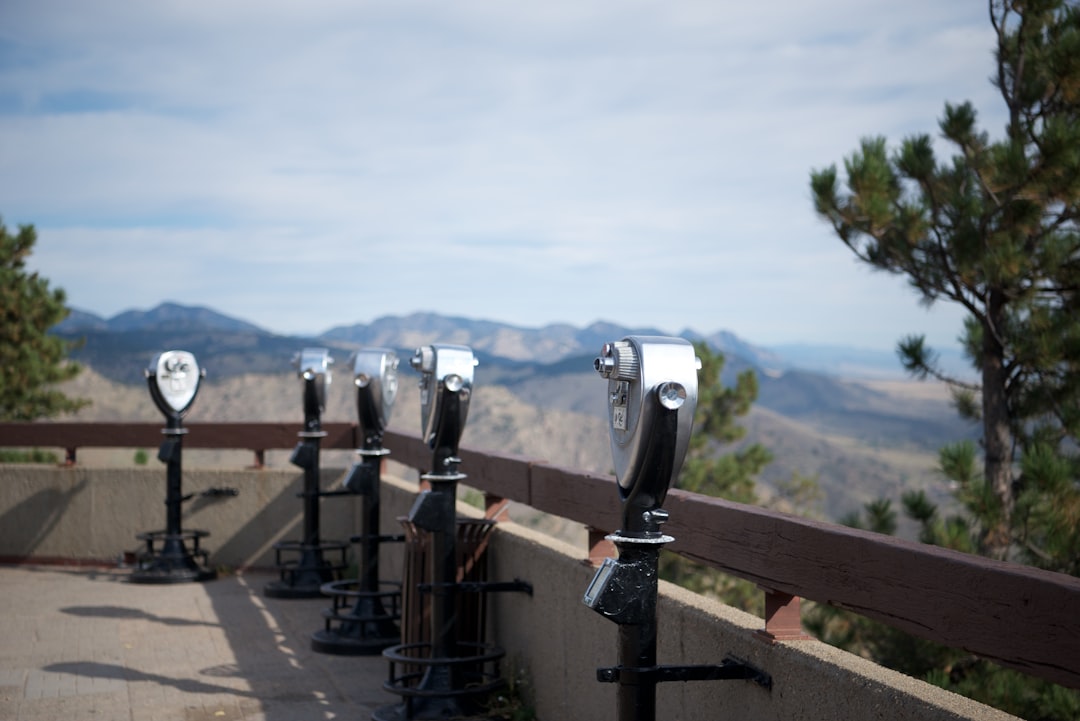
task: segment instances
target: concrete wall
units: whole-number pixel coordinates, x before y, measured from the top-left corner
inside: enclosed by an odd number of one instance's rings
[[[711,721],[718,718],[769,721],[891,719],[1006,721],[1015,718],[812,640],[769,645],[754,635],[762,620],[662,582],[658,619],[660,664],[714,664],[730,654],[746,660],[773,676],[771,692],[746,681],[710,681],[660,684],[657,697],[657,718],[675,721]],[[583,562],[586,552],[510,522],[499,526],[489,547],[490,580],[524,579],[533,585],[535,594],[501,593],[490,597],[491,638],[507,651],[502,673],[524,681],[521,691],[543,721],[568,719],[613,720],[616,714],[615,685],[596,682],[596,667],[617,665],[617,626],[582,605],[581,597],[595,571]],[[113,470],[0,465],[0,558],[112,559],[138,546],[134,533],[164,525],[164,468]],[[300,537],[302,473],[286,471],[215,471],[185,470],[185,493],[213,487],[235,487],[241,492],[236,498],[194,500],[186,505],[184,527],[208,529],[212,565],[269,567],[273,564],[272,543]],[[345,539],[359,531],[359,499],[325,498],[322,505],[323,537]],[[396,518],[409,512],[417,483],[383,475],[382,531],[397,532]],[[401,544],[383,544],[383,578],[399,578],[403,551]],[[342,471],[326,470],[322,487],[331,488]],[[461,513],[479,516],[479,511],[461,506]]]
[[[166,521],[164,467],[110,469],[3,464],[0,468],[0,558],[66,559],[76,561],[115,561],[128,551],[141,549],[138,532],[164,529]],[[195,497],[183,505],[182,528],[210,531],[202,546],[210,552],[210,566],[271,568],[274,564],[273,543],[282,540],[300,540],[303,528],[302,499],[296,496],[303,488],[303,471],[279,470],[231,471],[184,469],[183,492],[197,494],[209,488],[236,488],[240,493],[234,497]],[[320,510],[320,529],[323,540],[346,540],[360,531],[361,500],[346,496],[323,498]],[[322,489],[333,489],[344,470],[339,469],[322,469]],[[393,522],[394,507],[384,504],[384,523]]]
[[[747,681],[713,681],[659,684],[656,718],[671,721],[714,721],[719,718],[761,721],[863,721],[870,719],[945,721],[1016,721],[1015,717],[887,669],[817,641],[769,644],[754,633],[764,625],[761,619],[662,581],[658,612],[659,664],[717,664],[730,654],[745,660],[772,675],[772,691]],[[584,606],[581,599],[596,570],[584,562],[587,552],[510,522],[499,525],[489,550],[489,579],[497,582],[519,578],[532,583],[534,594],[499,593],[490,600],[492,640],[507,651],[502,674],[525,682],[524,692],[542,721],[566,719],[614,720],[616,716],[615,685],[596,681],[596,668],[618,665],[617,626]],[[383,498],[405,496],[395,504],[403,508],[411,503],[416,485],[389,478],[384,484]],[[462,513],[475,514],[474,509],[460,508]]]
[[[815,641],[768,644],[754,633],[764,625],[760,619],[662,581],[658,616],[659,664],[716,664],[730,653],[771,674],[774,683],[771,692],[747,681],[706,681],[659,684],[657,695],[657,718],[684,721],[711,721],[722,718],[769,721],[890,719],[896,721],[973,719],[999,721],[1016,718]],[[508,667],[518,665],[528,682],[540,719],[615,719],[615,686],[596,681],[596,668],[618,665],[617,626],[584,606],[580,600],[595,570],[580,562],[586,552],[550,540],[514,524],[502,524],[493,543],[491,578],[501,580],[517,576],[533,582],[534,597],[506,594],[495,602],[495,640],[508,651]]]

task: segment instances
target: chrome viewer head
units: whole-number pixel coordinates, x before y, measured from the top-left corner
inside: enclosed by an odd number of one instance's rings
[[[389,421],[397,395],[399,358],[393,350],[382,348],[365,348],[356,352],[351,359],[354,377],[354,383],[357,389],[357,407],[360,431],[366,446],[370,441],[379,442]]]
[[[608,382],[608,412],[610,443],[621,499],[624,504],[624,531],[632,533],[654,532],[664,516],[655,512],[662,504],[669,486],[675,481],[685,457],[691,433],[698,392],[697,374],[700,364],[690,343],[680,338],[645,336],[629,336],[619,341],[605,344],[593,366]]]
[[[472,392],[474,369],[478,362],[470,348],[463,346],[434,344],[417,349],[410,361],[410,365],[421,374],[420,388],[422,435],[426,443],[444,457],[456,456],[459,442],[465,425]]]
[[[179,350],[169,350],[154,356],[145,372],[152,398],[159,409],[170,420],[179,421],[190,409],[205,373],[199,366],[193,354]]]
[[[305,416],[319,417],[325,409],[326,403],[326,390],[331,381],[331,374],[329,368],[333,361],[327,348],[305,348],[294,357],[293,364],[298,371],[298,375],[304,382],[304,389],[303,393]]]

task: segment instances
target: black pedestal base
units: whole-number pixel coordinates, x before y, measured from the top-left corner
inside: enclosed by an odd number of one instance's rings
[[[324,610],[325,628],[312,634],[311,649],[317,652],[340,655],[378,655],[386,648],[399,644],[401,639],[398,623],[400,615],[401,584],[396,582],[379,582],[389,590],[383,591],[360,590],[361,584],[357,579],[324,584],[321,590],[324,595],[333,598],[333,607]]]
[[[144,584],[170,584],[192,582],[202,582],[217,579],[216,571],[204,568],[194,568],[178,567],[168,564],[154,564],[148,567],[134,570],[129,577],[129,582]]]
[[[200,539],[209,535],[206,531],[193,530],[172,534],[165,531],[154,531],[138,534],[137,538],[146,544],[145,550],[137,556],[136,565],[129,577],[129,582],[144,584],[170,584],[214,580],[217,576],[217,572],[207,567],[207,552],[199,547]],[[186,541],[192,542],[193,547],[190,551],[187,547]]]
[[[399,642],[400,635],[380,637],[362,634],[353,636],[347,635],[336,629],[331,630],[321,630],[314,633],[311,639],[311,647],[313,651],[326,654],[348,656],[366,656],[379,655],[385,649]]]
[[[384,706],[376,709],[372,716],[372,721],[442,721],[448,719],[456,721],[485,721],[493,718],[476,701],[466,698],[442,695],[407,697],[403,703]]]
[[[321,589],[324,584],[335,581],[346,566],[345,560],[346,544],[337,542],[327,542],[311,545],[294,542],[283,542],[275,545],[277,564],[281,580],[269,583],[264,588],[264,595],[271,598],[290,599],[306,599],[322,597]],[[341,557],[333,563],[325,559],[324,552],[338,551]],[[281,553],[299,553],[299,559],[294,561],[284,561]]]
[[[488,644],[478,643],[458,644],[458,651],[473,654],[446,658],[431,658],[431,644],[420,643],[400,645],[386,649],[383,653],[390,663],[390,676],[383,689],[404,697],[404,702],[378,708],[373,714],[372,721],[420,721],[454,719],[455,721],[482,720],[498,718],[484,708],[484,704],[493,692],[504,687],[506,682],[498,674],[498,662],[506,655],[502,648]]]
[[[283,581],[277,581],[269,583],[264,587],[263,592],[264,596],[269,598],[288,599],[309,599],[322,597],[319,589],[321,582],[317,578],[313,583],[293,584]]]

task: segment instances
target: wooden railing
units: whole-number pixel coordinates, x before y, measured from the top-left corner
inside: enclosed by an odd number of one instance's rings
[[[665,530],[676,538],[670,549],[695,560],[758,584],[766,594],[766,638],[782,639],[798,637],[798,598],[806,598],[851,610],[932,641],[956,647],[1065,686],[1080,688],[1080,578],[997,561],[672,489],[664,505],[671,518]],[[514,456],[462,448],[461,470],[467,474],[466,484],[484,492],[492,505],[505,498],[587,525],[596,544],[590,556],[603,552],[599,539],[619,526],[620,516],[614,479]],[[150,447],[161,441],[160,424],[110,424],[33,423],[0,425],[0,447],[53,447],[67,449],[68,460],[74,462],[77,447]],[[259,457],[265,449],[290,448],[297,442],[298,423],[192,423],[184,442],[186,447],[250,449]],[[390,431],[384,440],[393,461],[426,471],[432,454],[419,437]],[[346,423],[327,423],[322,448],[349,449],[358,446],[356,427]]]

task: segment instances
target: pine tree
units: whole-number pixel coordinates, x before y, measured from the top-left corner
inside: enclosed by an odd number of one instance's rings
[[[737,375],[733,387],[724,387],[721,376],[726,360],[722,353],[714,352],[702,341],[694,344],[697,356],[701,362],[699,389],[694,421],[694,429],[677,486],[685,490],[744,503],[757,503],[753,480],[772,459],[772,454],[760,444],[752,444],[734,453],[719,454],[719,446],[741,440],[747,431],[738,423],[738,419],[747,414],[758,395],[758,382],[754,371],[746,370]]]
[[[946,446],[939,454],[940,469],[955,486],[962,512],[945,518],[920,491],[903,494],[903,512],[918,522],[922,541],[1080,576],[1080,369],[1080,8],[1075,0],[990,0],[990,17],[997,39],[995,84],[1009,113],[1003,139],[992,142],[978,127],[973,106],[947,104],[938,128],[955,154],[939,164],[929,135],[910,136],[891,154],[884,138],[869,138],[845,161],[846,189],[841,193],[836,166],[810,174],[815,208],[859,259],[878,269],[905,276],[927,306],[939,301],[958,303],[968,313],[960,340],[979,378],[972,384],[943,373],[922,335],[905,337],[898,349],[904,367],[918,378],[934,377],[950,384],[958,413],[982,425],[981,450],[970,442]],[[960,651],[919,640],[862,618],[819,606],[808,617],[808,625],[822,637],[883,663],[1027,718],[1068,719],[1080,717],[1080,693],[1001,668]],[[867,506],[867,524],[892,533],[896,515],[885,501]]]
[[[1064,0],[990,0],[990,15],[997,38],[997,73],[993,80],[1005,103],[1009,118],[1003,139],[992,142],[978,127],[971,104],[946,105],[939,131],[955,153],[948,162],[938,162],[929,134],[910,136],[890,155],[884,137],[865,139],[845,163],[847,191],[840,192],[836,166],[811,173],[811,185],[816,208],[859,259],[878,269],[906,276],[925,304],[946,301],[960,304],[968,313],[961,341],[978,374],[978,383],[964,383],[943,373],[922,336],[907,337],[898,348],[905,367],[917,377],[937,377],[952,384],[957,410],[982,424],[982,473],[974,446],[947,447],[941,454],[942,471],[959,487],[976,551],[993,557],[1023,561],[1054,570],[1076,573],[1080,546],[1080,465],[1074,443],[1080,435],[1080,132],[1080,7]]]
[[[37,239],[33,225],[21,225],[15,234],[10,234],[0,218],[0,421],[27,421],[75,411],[89,404],[89,400],[69,398],[52,386],[75,377],[81,370],[79,366],[66,360],[72,344],[51,334],[47,331],[66,317],[70,311],[65,305],[66,297],[62,289],[50,289],[48,280],[26,270],[26,262]]]

